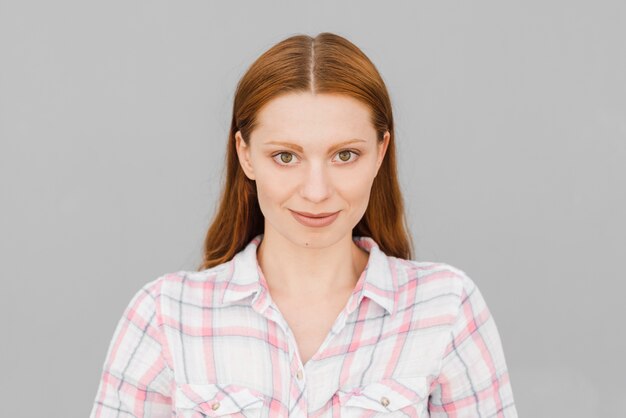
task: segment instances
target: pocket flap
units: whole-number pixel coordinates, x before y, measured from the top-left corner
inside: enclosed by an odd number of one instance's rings
[[[417,377],[405,377],[389,378],[377,381],[363,386],[345,390],[340,389],[337,393],[340,404],[345,407],[354,407],[367,409],[382,412],[388,412],[397,410],[413,404],[417,404],[429,395],[429,383],[427,378],[423,376]]]
[[[176,388],[175,401],[176,408],[181,409],[200,411],[207,416],[220,416],[226,414],[231,414],[248,409],[261,408],[264,403],[265,396],[260,392],[244,386],[233,384],[178,384]]]

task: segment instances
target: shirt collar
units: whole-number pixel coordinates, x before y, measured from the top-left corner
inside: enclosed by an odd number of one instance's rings
[[[365,295],[392,314],[395,310],[397,293],[397,278],[392,269],[392,264],[389,257],[380,249],[378,244],[370,237],[364,236],[352,236],[353,241],[361,248],[369,252],[369,258],[363,274],[359,279],[349,303],[349,310],[354,311]],[[263,280],[261,280],[260,268],[257,258],[257,249],[262,240],[264,234],[259,234],[249,241],[246,247],[233,257],[230,273],[222,298],[222,303],[228,303],[241,300],[255,293],[255,297],[252,302],[267,306],[269,302],[265,303],[257,299],[268,290]]]

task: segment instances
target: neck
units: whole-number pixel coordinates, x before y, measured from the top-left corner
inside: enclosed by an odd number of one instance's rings
[[[347,290],[351,291],[355,286],[368,261],[369,253],[356,245],[353,241],[351,235],[347,235],[339,240],[327,245],[318,245],[314,242],[292,242],[284,236],[271,229],[266,228],[261,242],[257,250],[257,260],[272,294],[278,294],[296,297],[304,296],[309,297],[323,297],[335,294],[339,291]]]

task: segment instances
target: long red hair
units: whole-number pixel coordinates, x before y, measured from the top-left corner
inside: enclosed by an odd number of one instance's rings
[[[390,132],[390,139],[384,159],[373,182],[369,204],[363,217],[353,229],[352,236],[368,236],[374,239],[385,254],[400,258],[412,259],[413,250],[404,212],[404,206],[397,175],[392,107],[387,89],[376,67],[361,50],[345,38],[333,33],[325,32],[313,37],[306,35],[295,35],[281,41],[262,54],[248,69],[237,85],[234,99],[233,112],[226,154],[226,176],[221,193],[218,209],[207,232],[204,244],[203,259],[198,270],[203,270],[228,261],[246,246],[252,238],[264,232],[264,217],[258,204],[255,182],[247,178],[241,168],[236,151],[235,133],[240,130],[244,141],[248,144],[250,133],[255,129],[258,112],[263,106],[278,95],[291,92],[336,93],[348,95],[367,105],[371,110],[371,121],[377,132],[378,140],[382,141],[386,131]]]

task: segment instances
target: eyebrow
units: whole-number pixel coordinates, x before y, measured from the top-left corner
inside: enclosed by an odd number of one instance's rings
[[[287,142],[279,141],[271,141],[264,144],[267,145],[275,145],[284,146],[295,150],[299,152],[303,152],[303,148],[296,144]],[[356,138],[352,139],[338,143],[332,146],[329,150],[333,150],[352,143],[359,142],[366,142],[365,140]]]

